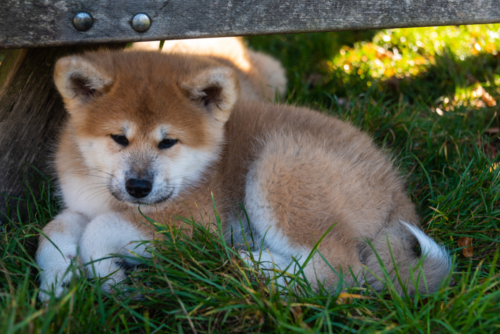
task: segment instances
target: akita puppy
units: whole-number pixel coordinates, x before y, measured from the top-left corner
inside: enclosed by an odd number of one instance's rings
[[[56,65],[55,82],[70,115],[60,138],[55,161],[60,189],[65,209],[43,229],[36,260],[41,270],[41,300],[48,299],[47,291],[54,290],[59,297],[70,277],[67,269],[73,259],[86,267],[88,276],[110,277],[101,287],[110,292],[113,285],[126,277],[123,266],[109,255],[134,253],[148,256],[144,245],[138,247],[133,241],[153,239],[154,231],[141,223],[138,207],[148,216],[166,224],[181,224],[172,219],[174,215],[187,217],[200,210],[205,222],[214,221],[212,193],[228,239],[239,243],[243,234],[252,232],[255,244],[255,258],[262,250],[262,267],[270,269],[275,267],[294,272],[297,268],[291,257],[303,264],[316,243],[333,224],[318,248],[328,264],[317,253],[305,266],[304,273],[312,284],[337,285],[339,278],[330,268],[343,272],[345,283],[367,283],[379,290],[384,285],[376,278],[383,276],[376,254],[366,241],[369,240],[388,271],[394,276],[394,262],[398,265],[399,275],[409,291],[434,291],[450,270],[449,254],[418,228],[419,218],[405,191],[403,183],[387,157],[373,143],[370,137],[347,123],[308,109],[239,100],[239,78],[232,68],[206,57],[155,52],[123,52],[101,51],[59,59]],[[237,203],[244,203],[249,222],[241,212]],[[423,255],[423,265],[410,276]],[[421,245],[422,255],[414,253],[417,243]],[[394,285],[402,291],[397,279]]]
[[[276,94],[283,96],[285,92],[287,82],[284,69],[278,61],[268,55],[248,49],[245,45],[241,37],[224,37],[222,38],[188,39],[182,40],[173,40],[165,41],[161,52],[170,53],[178,53],[205,56],[220,62],[224,65],[229,66],[234,69],[238,77],[240,85],[240,99],[249,100],[253,100],[274,101]],[[132,47],[127,50],[145,50],[154,51],[159,50],[160,41],[154,41],[152,42],[142,42],[134,43]]]

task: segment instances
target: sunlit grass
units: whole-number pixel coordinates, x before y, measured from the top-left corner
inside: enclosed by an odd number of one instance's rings
[[[492,23],[491,25],[459,26],[453,26],[409,29],[389,29],[378,32],[370,42],[365,41],[356,43],[353,47],[343,47],[338,54],[327,64],[333,69],[340,67],[347,71],[352,67],[361,67],[357,75],[368,75],[375,79],[396,77],[402,78],[416,75],[426,70],[427,65],[435,64],[435,56],[445,56],[447,52],[455,55],[459,60],[464,61],[469,57],[484,53],[497,56],[497,51],[500,47],[500,26]]]

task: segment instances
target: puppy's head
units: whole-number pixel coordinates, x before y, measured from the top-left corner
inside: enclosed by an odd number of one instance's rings
[[[140,203],[153,204],[164,203],[201,180],[205,171],[217,160],[224,140],[224,126],[238,97],[238,82],[232,70],[204,58],[186,55],[171,55],[154,52],[121,52],[101,51],[77,56],[64,57],[57,62],[55,70],[55,82],[70,115],[68,126],[75,146],[83,158],[83,163],[90,173],[105,178],[107,187],[116,199],[134,205]]]

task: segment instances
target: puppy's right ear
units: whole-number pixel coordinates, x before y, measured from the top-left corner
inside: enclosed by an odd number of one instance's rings
[[[226,122],[238,97],[239,89],[239,84],[235,73],[230,68],[222,67],[213,67],[196,73],[180,85],[182,89],[189,99],[199,106],[208,111],[217,121]]]
[[[70,56],[59,59],[55,66],[54,78],[56,86],[63,98],[70,113],[75,108],[83,106],[93,99],[102,95],[108,91],[113,82],[112,76],[108,72],[92,62],[80,56]]]

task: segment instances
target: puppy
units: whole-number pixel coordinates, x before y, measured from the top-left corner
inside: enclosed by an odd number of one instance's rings
[[[214,38],[198,39],[176,40],[165,41],[161,52],[188,54],[205,56],[217,61],[226,66],[230,67],[234,70],[238,77],[240,85],[240,99],[249,100],[273,101],[276,96],[284,97],[287,82],[284,69],[278,61],[268,55],[250,50],[245,45],[241,37],[228,37],[224,38]],[[142,42],[134,43],[130,50],[144,50],[155,51],[159,50],[160,42]]]
[[[389,160],[373,143],[370,137],[345,122],[307,109],[239,99],[239,76],[235,69],[209,57],[187,54],[135,51],[125,52],[101,51],[59,59],[55,69],[55,82],[70,115],[60,138],[55,161],[64,210],[43,229],[36,260],[41,270],[41,300],[46,300],[51,289],[58,296],[63,293],[65,284],[71,277],[67,270],[72,260],[82,261],[89,277],[109,277],[102,287],[106,292],[125,278],[125,271],[112,255],[133,253],[149,257],[144,246],[137,247],[133,241],[153,239],[154,231],[141,224],[137,206],[147,215],[159,222],[178,225],[173,216],[190,216],[192,212],[199,212],[205,222],[214,221],[212,193],[228,239],[241,244],[243,234],[253,234],[255,258],[260,252],[263,269],[282,268],[294,274],[298,269],[297,263],[305,266],[304,273],[312,285],[336,286],[340,278],[331,268],[343,273],[346,284],[369,284],[379,291],[384,286],[376,277],[384,277],[376,254],[394,279],[396,263],[402,283],[410,291],[434,292],[450,270],[450,256],[418,228],[419,218],[405,191],[403,183]],[[306,263],[309,253],[330,227],[319,247],[322,257],[317,253]],[[249,220],[241,212],[237,203],[244,203]],[[413,251],[418,243],[422,249],[421,256]],[[400,293],[403,288],[397,278],[394,283]],[[423,256],[423,265],[411,275]]]

